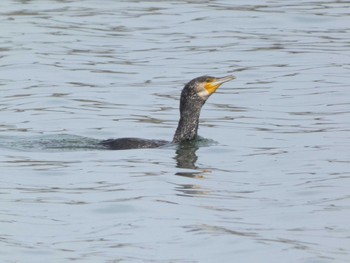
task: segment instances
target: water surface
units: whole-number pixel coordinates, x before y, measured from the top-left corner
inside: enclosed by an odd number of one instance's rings
[[[347,2],[331,1],[162,1],[7,1],[0,3],[1,36],[0,41],[0,141],[0,195],[0,262],[303,262],[307,263],[348,262],[350,255],[349,225],[350,147],[350,79],[349,10]],[[208,101],[202,110],[199,134],[209,143],[146,150],[110,151],[77,147],[81,142],[94,143],[102,139],[124,137],[171,140],[177,124],[179,96],[184,83],[203,74],[218,76],[234,74],[238,79],[224,85]],[[48,149],[37,143],[45,139],[61,139],[66,135],[73,147],[69,149]]]

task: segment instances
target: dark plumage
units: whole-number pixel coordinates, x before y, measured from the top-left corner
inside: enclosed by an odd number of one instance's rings
[[[213,94],[220,85],[235,78],[234,76],[230,75],[222,78],[218,78],[206,76],[197,77],[186,84],[181,93],[180,106],[180,118],[172,143],[178,143],[195,139],[197,135],[200,112],[202,107],[211,94]],[[110,139],[99,142],[108,149],[118,150],[142,148],[156,148],[171,143],[171,142],[160,140],[153,140],[134,138],[122,138],[118,139]]]
[[[121,138],[117,139],[110,139],[102,141],[101,144],[111,149],[120,150],[130,149],[145,148],[156,148],[167,144],[170,142],[163,140],[154,140],[135,138]]]

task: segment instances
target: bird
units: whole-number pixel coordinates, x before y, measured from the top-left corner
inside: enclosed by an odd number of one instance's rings
[[[193,79],[186,84],[181,92],[180,103],[180,117],[177,128],[173,137],[172,141],[135,138],[123,138],[102,140],[100,143],[104,148],[114,150],[138,149],[143,148],[158,148],[166,145],[177,144],[188,141],[196,140],[198,131],[200,113],[203,106],[210,96],[224,83],[235,79],[235,76],[231,75],[223,77],[213,77],[205,75]]]

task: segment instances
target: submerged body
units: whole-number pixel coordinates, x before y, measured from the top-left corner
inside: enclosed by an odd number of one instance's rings
[[[221,78],[217,78],[208,76],[204,76],[196,78],[187,83],[183,89],[181,94],[180,105],[180,119],[174,136],[172,142],[161,140],[154,140],[135,138],[128,138],[110,139],[101,141],[100,144],[109,149],[118,150],[145,148],[155,148],[174,143],[180,143],[184,141],[190,141],[196,139],[198,130],[200,112],[202,107],[211,94],[215,92],[220,85],[228,81],[235,79],[235,77],[231,75]]]
[[[131,149],[146,148],[157,148],[166,145],[170,143],[169,141],[161,140],[155,140],[136,138],[120,138],[118,139],[113,139],[103,140],[100,144],[110,149],[119,150]]]

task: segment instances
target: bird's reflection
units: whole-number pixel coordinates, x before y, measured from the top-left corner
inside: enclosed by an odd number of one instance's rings
[[[193,170],[199,169],[198,168],[196,164],[198,157],[195,152],[199,149],[198,142],[196,141],[189,141],[187,142],[183,142],[179,144],[178,144],[175,157],[174,157],[177,163],[176,167],[181,168],[190,169],[193,171],[185,172],[183,172],[183,171],[175,173],[175,175],[188,177],[195,178],[203,178],[205,173],[208,173],[208,170],[194,171]]]
[[[198,157],[195,152],[199,149],[198,141],[190,141],[188,142],[183,142],[178,144],[175,157],[176,163],[177,168],[182,168],[189,169],[188,171],[184,171],[176,172],[175,175],[180,176],[192,178],[199,179],[205,178],[205,174],[211,171],[207,170],[199,169],[196,164]],[[191,184],[185,183],[187,184],[178,184],[176,190],[181,193],[178,195],[184,196],[191,197],[195,197],[206,195],[208,194],[208,190],[197,184]]]
[[[196,154],[196,152],[199,148],[197,144],[191,141],[187,142],[188,141],[178,144],[175,158],[177,162],[177,167],[180,168],[195,169],[197,168],[196,163],[198,157]]]

